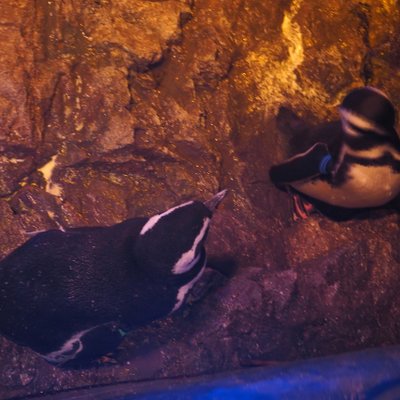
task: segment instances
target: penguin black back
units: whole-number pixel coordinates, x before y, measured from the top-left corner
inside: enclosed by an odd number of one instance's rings
[[[126,294],[138,278],[131,260],[126,251],[127,247],[133,243],[146,219],[133,219],[109,228],[92,228],[72,229],[65,232],[55,230],[44,232],[31,239],[1,262],[0,267],[0,331],[6,336],[23,345],[29,345],[31,341],[40,343],[45,326],[49,334],[42,346],[36,346],[35,350],[41,353],[52,347],[52,342],[60,344],[64,338],[64,332],[82,330],[106,321],[115,320],[115,309],[121,318],[127,318],[131,310],[126,301]]]

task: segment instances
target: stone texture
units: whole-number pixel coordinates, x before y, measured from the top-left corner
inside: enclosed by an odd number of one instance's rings
[[[312,124],[336,117],[336,107],[348,89],[365,84],[376,85],[388,93],[399,109],[400,102],[399,43],[400,10],[396,1],[307,1],[205,0],[199,1],[79,0],[51,1],[3,0],[0,6],[0,207],[0,256],[5,256],[28,238],[27,233],[56,227],[111,224],[129,217],[156,213],[189,198],[204,199],[222,187],[231,192],[214,218],[208,244],[209,264],[224,275],[207,272],[200,295],[176,315],[128,334],[117,357],[118,364],[80,371],[54,369],[30,351],[0,338],[0,399],[117,382],[199,374],[237,368],[257,360],[286,361],[400,342],[400,302],[398,298],[400,258],[398,214],[388,210],[375,211],[361,218],[339,223],[320,216],[298,223],[290,221],[290,198],[271,184],[267,174],[269,166],[285,157],[285,140],[275,121],[279,107],[284,104]]]

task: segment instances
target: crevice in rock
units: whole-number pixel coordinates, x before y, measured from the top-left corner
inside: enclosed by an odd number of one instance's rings
[[[137,95],[135,86],[141,87],[141,80],[143,84],[143,82],[148,81],[147,77],[151,76],[151,78],[154,83],[154,87],[151,89],[156,89],[160,85],[163,75],[162,71],[163,67],[167,60],[165,54],[163,54],[160,60],[156,62],[151,64],[143,65],[139,68],[136,64],[133,64],[128,67],[128,71],[126,75],[127,86],[129,94],[129,99],[125,107],[128,111],[132,111],[135,106],[137,105],[138,101],[136,98],[135,94]],[[149,89],[148,84],[146,85],[141,89]]]
[[[59,87],[62,81],[62,79],[65,75],[65,73],[61,72],[59,72],[56,77],[53,89],[50,97],[47,102],[47,105],[44,107],[43,112],[43,125],[41,131],[42,132],[40,140],[41,140],[41,143],[44,143],[46,138],[46,133],[48,125],[48,122],[50,118],[52,109],[53,109],[54,101],[58,92]]]
[[[101,155],[101,158],[93,159],[87,159],[74,163],[63,165],[63,168],[83,169],[89,167],[97,168],[98,167],[110,168],[111,169],[115,166],[125,166],[135,164],[142,166],[144,162],[171,163],[176,163],[180,161],[169,155],[150,149],[138,149],[133,145],[128,145],[121,149],[115,150]],[[118,161],[118,156],[126,156],[128,153],[131,157],[131,159],[126,161]],[[106,160],[110,156],[111,161]]]
[[[362,36],[362,40],[365,46],[366,50],[362,63],[360,72],[360,76],[363,81],[365,85],[369,85],[373,79],[374,75],[373,67],[372,62],[373,50],[371,46],[370,39],[370,20],[371,8],[369,4],[365,3],[358,3],[353,11],[359,21],[359,29]]]
[[[179,25],[180,29],[183,29],[186,24],[190,22],[193,18],[193,14],[190,12],[181,12],[179,16]]]
[[[179,36],[166,42],[166,46],[163,50],[159,59],[149,60],[140,60],[133,56],[133,63],[128,68],[127,81],[130,98],[126,107],[130,112],[136,104],[135,98],[133,94],[133,86],[136,73],[137,74],[151,74],[155,84],[154,90],[155,89],[160,86],[164,75],[164,71],[170,60],[172,51],[175,46],[183,47],[184,35],[183,30],[194,18],[193,12],[185,12],[184,11],[179,14],[179,24],[180,32]],[[189,6],[191,11],[194,9],[194,2],[190,2]]]
[[[134,74],[131,67],[129,67],[127,72],[126,79],[127,84],[127,88],[129,95],[129,99],[125,107],[128,111],[132,111],[136,103],[133,96],[132,92],[133,90],[132,86],[134,78]]]
[[[225,72],[221,77],[218,82],[218,84],[216,88],[218,90],[219,87],[224,81],[229,80],[235,66],[236,61],[240,58],[238,52],[239,54],[237,47],[235,47],[231,55],[228,66],[227,67]]]
[[[231,56],[231,58],[225,73],[221,78],[221,82],[225,80],[229,79],[230,76],[235,65],[235,63],[239,57],[238,56],[236,53],[237,53],[236,48],[235,48]]]
[[[219,69],[212,66],[207,68],[200,72],[199,78],[194,80],[194,88],[197,95],[201,98],[202,92],[206,92],[213,93],[217,92],[222,84],[226,81],[230,79],[232,73],[236,62],[239,58],[238,52],[238,48],[232,44],[233,50],[229,56],[228,62],[224,65],[220,59],[218,49],[215,57],[215,61],[220,63],[218,64],[223,68]]]

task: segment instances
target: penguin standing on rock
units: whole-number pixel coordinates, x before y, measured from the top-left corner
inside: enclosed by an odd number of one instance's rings
[[[362,87],[353,90],[345,97],[339,108],[340,120],[321,125],[313,133],[314,144],[306,150],[271,168],[270,173],[271,180],[278,185],[286,185],[294,189],[294,210],[297,217],[305,219],[314,206],[322,211],[335,208],[345,211],[382,206],[390,202],[400,194],[400,140],[395,128],[396,120],[396,112],[392,103],[384,93],[372,87]],[[289,116],[287,111],[281,110],[280,117],[284,130],[294,126],[300,136],[307,135],[307,129],[302,127],[297,117]],[[292,121],[283,121],[282,114],[286,114]],[[297,141],[302,139],[298,136]]]
[[[14,342],[31,348],[49,362],[61,366],[84,366],[107,353],[114,351],[127,331],[173,313],[181,307],[188,292],[204,271],[206,263],[205,241],[213,213],[226,194],[224,189],[207,202],[190,201],[149,218],[133,218],[109,227],[93,227],[46,231],[38,234],[13,252],[0,263],[0,333]]]

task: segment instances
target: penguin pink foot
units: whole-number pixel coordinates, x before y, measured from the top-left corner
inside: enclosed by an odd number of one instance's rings
[[[96,364],[100,366],[110,366],[118,364],[118,361],[115,359],[113,354],[111,353],[107,354],[102,356],[96,360]]]
[[[294,221],[304,220],[308,218],[311,214],[315,212],[316,210],[313,204],[309,202],[296,193],[293,193],[292,196],[293,206],[292,217]]]

